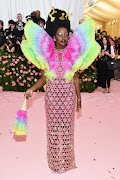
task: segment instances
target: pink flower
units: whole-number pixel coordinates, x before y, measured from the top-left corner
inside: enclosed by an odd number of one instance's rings
[[[0,75],[1,78],[3,76],[1,75]]]
[[[0,62],[2,60],[1,56],[0,58]]]
[[[30,75],[33,75],[33,73],[30,73]]]
[[[82,76],[82,79],[86,78],[84,77],[86,76]]]
[[[8,60],[4,60],[6,61],[3,61],[3,65],[4,64],[8,63]]]
[[[32,65],[32,68],[35,68],[35,65]]]
[[[13,74],[16,74],[16,71],[14,71]]]
[[[24,77],[24,74],[21,76]]]
[[[16,70],[18,70],[18,67],[16,67]]]
[[[14,54],[12,57],[16,57]]]
[[[7,72],[10,72],[9,68],[8,70],[7,68]]]
[[[24,86],[24,83],[21,83],[21,86]]]
[[[38,74],[38,72],[36,72],[35,75],[36,77]]]
[[[85,82],[86,81],[89,79],[85,78]]]
[[[15,86],[16,85],[15,81],[12,81],[12,86]]]
[[[9,72],[7,72],[6,75],[9,75]]]
[[[15,68],[12,68],[12,71],[15,71]]]
[[[23,73],[23,70],[20,70],[20,73]]]
[[[24,69],[26,69],[26,66],[24,66]]]
[[[82,71],[81,69],[80,74],[85,71],[83,69]]]
[[[30,70],[32,67],[33,66],[29,66]]]
[[[97,81],[98,80],[94,80],[95,84]]]
[[[19,76],[18,72],[17,74],[16,72],[16,76]]]
[[[31,76],[30,78],[32,81],[33,77],[33,76]]]
[[[28,60],[28,64],[31,64],[30,60],[29,62]]]
[[[10,76],[10,78],[13,78],[13,76]]]
[[[37,71],[33,70],[32,72],[35,73]]]
[[[35,77],[34,82],[37,82],[37,79]]]
[[[91,78],[88,78],[89,83],[91,80]]]
[[[5,85],[8,85],[8,82],[5,82]]]
[[[95,69],[93,65],[90,66],[92,67],[90,68]]]
[[[19,78],[17,78],[17,82],[19,82]]]
[[[27,76],[27,80],[31,81],[32,80],[28,77]]]
[[[15,59],[12,59],[12,62],[15,62]]]
[[[81,87],[84,88],[84,86]]]
[[[19,77],[20,81],[22,78],[20,75]]]
[[[21,57],[21,61],[24,61],[23,57],[22,59]]]
[[[19,55],[19,59],[22,59],[21,55],[20,57]]]
[[[39,76],[43,75],[41,74],[43,73],[39,73]]]
[[[30,84],[27,84],[27,87],[30,87]]]
[[[3,58],[7,58],[7,56],[2,56]]]
[[[23,83],[26,83],[26,80],[23,80]]]

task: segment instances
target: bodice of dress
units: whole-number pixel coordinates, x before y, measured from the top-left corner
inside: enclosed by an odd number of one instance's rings
[[[59,51],[55,53],[56,66],[55,69],[57,77],[61,78],[62,77],[64,76],[64,70],[65,72],[63,61],[64,54],[63,51]]]

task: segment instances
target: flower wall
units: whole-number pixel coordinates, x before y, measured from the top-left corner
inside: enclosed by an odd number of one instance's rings
[[[18,91],[25,92],[25,91],[36,83],[39,78],[40,80],[41,74],[42,72],[30,62],[23,56],[18,56],[17,54],[13,54],[9,53],[9,54],[3,50],[0,50],[0,86],[2,86],[4,91]],[[94,62],[90,67],[83,71],[79,71],[79,75],[80,81],[81,92],[90,92],[94,91],[96,87],[95,82],[96,84],[96,70],[95,66],[96,62]],[[40,90],[40,91],[44,91],[42,87]]]

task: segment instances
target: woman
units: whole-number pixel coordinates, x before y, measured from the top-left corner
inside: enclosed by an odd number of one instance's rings
[[[47,33],[41,28],[35,24],[31,21],[28,22],[25,28],[25,35],[27,40],[22,42],[22,50],[26,57],[39,68],[43,70],[43,74],[40,80],[26,92],[26,96],[27,100],[31,95],[32,97],[33,92],[40,88],[46,84],[45,99],[46,112],[47,122],[47,155],[49,168],[53,171],[58,173],[62,173],[68,170],[76,168],[74,150],[74,118],[75,106],[76,94],[77,96],[77,110],[79,111],[81,108],[81,104],[80,87],[79,80],[77,72],[79,69],[83,69],[89,66],[93,62],[95,58],[99,53],[100,49],[99,45],[95,42],[94,37],[94,27],[93,22],[90,17],[85,21],[81,20],[80,23],[83,22],[75,31],[68,42],[70,27],[70,22],[69,17],[66,12],[58,9],[54,9],[48,14],[48,19],[46,23],[46,29]]]
[[[110,83],[112,77],[113,79],[114,73],[113,71],[108,69],[106,62],[112,60],[113,57],[114,59],[115,55],[113,46],[110,45],[109,37],[108,36],[104,36],[102,41],[102,45],[101,52],[99,54],[100,59],[102,60],[101,69],[101,84],[103,89],[103,93],[107,93],[106,92],[110,93]]]
[[[3,49],[4,48],[3,44],[4,46],[4,32],[3,28],[4,24],[2,20],[0,20],[0,49]]]
[[[10,38],[6,40],[6,43],[4,43],[4,49],[9,53],[14,53],[15,51],[15,46],[14,39],[12,38]]]

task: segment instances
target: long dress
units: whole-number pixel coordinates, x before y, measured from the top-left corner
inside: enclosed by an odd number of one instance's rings
[[[59,55],[60,54],[59,52],[57,71],[57,77],[52,81],[48,81],[46,88],[45,95],[46,112],[47,122],[47,152],[48,164],[49,168],[55,172],[62,173],[66,171],[71,169],[76,168],[75,162],[74,147],[74,122],[75,102],[76,96],[75,89],[74,85],[72,81],[66,82],[65,78],[62,77],[63,69],[64,68],[62,65],[61,59]]]
[[[75,94],[75,88],[73,83],[73,79],[74,73],[80,70],[87,68],[95,59],[100,51],[100,47],[95,40],[95,31],[94,24],[91,18],[89,16],[84,22],[77,27],[69,41],[65,49],[61,51],[57,51],[53,40],[44,30],[44,29],[39,26],[31,21],[27,22],[27,23],[24,29],[27,40],[22,41],[21,47],[23,52],[27,59],[40,69],[44,70],[47,81],[46,89],[45,94],[45,101],[47,121],[47,151],[48,165],[53,172],[62,173],[68,170],[76,168],[75,160],[74,147],[74,124],[75,102],[76,97]]]

